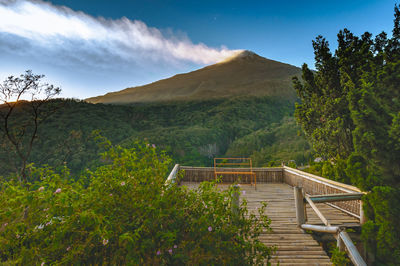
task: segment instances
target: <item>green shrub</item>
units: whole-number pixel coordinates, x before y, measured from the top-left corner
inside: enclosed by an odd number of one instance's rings
[[[127,264],[133,265],[140,264],[152,265],[167,264],[226,264],[247,265],[257,263],[263,263],[270,258],[271,249],[259,241],[258,237],[261,232],[269,229],[269,220],[264,214],[265,206],[259,209],[257,215],[248,213],[245,200],[237,213],[232,208],[232,197],[233,189],[221,192],[216,188],[215,183],[203,182],[196,191],[174,185],[164,185],[170,159],[150,145],[136,143],[129,150],[118,146],[110,149],[103,154],[103,164],[94,171],[88,171],[79,179],[72,178],[66,166],[59,174],[48,167],[40,168],[30,167],[31,180],[40,180],[24,187],[14,181],[2,182],[0,190],[0,261],[9,264],[110,264],[114,265]]]
[[[331,255],[331,260],[334,266],[348,266],[352,265],[351,262],[347,256],[345,251],[339,251],[339,248],[335,247],[330,249]]]

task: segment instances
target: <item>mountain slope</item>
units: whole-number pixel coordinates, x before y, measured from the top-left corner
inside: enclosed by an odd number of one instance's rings
[[[86,99],[86,101],[93,103],[128,103],[151,102],[176,101],[197,100],[204,100],[230,97],[243,95],[258,96],[276,96],[288,99],[295,99],[295,92],[292,87],[291,78],[296,75],[300,77],[301,73],[301,69],[290,65],[264,58],[250,51],[243,51],[237,55],[223,62],[208,66],[195,71],[183,74],[179,74],[172,77],[142,86],[130,88],[100,96]]]

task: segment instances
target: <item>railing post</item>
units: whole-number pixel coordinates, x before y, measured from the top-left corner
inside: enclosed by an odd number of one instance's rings
[[[340,252],[346,251],[345,250],[345,245],[340,235],[340,230],[337,235],[337,246]]]
[[[231,206],[233,214],[237,217],[239,213],[239,201],[240,189],[238,185],[236,184],[234,185],[233,186],[232,204]]]
[[[364,212],[363,205],[363,201],[361,198],[360,203],[360,224],[362,225],[366,222],[366,218]]]
[[[294,187],[294,195],[296,212],[297,224],[299,227],[306,222],[306,215],[304,202],[304,198],[303,191],[302,187]]]

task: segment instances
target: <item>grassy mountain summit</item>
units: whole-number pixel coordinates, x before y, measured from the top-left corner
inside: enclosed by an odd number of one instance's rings
[[[296,75],[301,76],[301,69],[291,65],[267,59],[256,54],[250,51],[243,51],[232,57],[219,63],[211,65],[195,71],[183,74],[179,74],[169,78],[161,80],[142,86],[129,88],[116,92],[107,93],[106,95],[89,98],[86,101],[93,103],[120,103],[124,104],[128,103],[147,102],[180,101],[195,100],[205,100],[231,97],[244,95],[251,96],[276,96],[288,99],[295,99],[295,92],[292,87],[291,78]]]

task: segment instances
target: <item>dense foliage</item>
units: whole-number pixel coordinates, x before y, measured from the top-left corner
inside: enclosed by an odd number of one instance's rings
[[[256,263],[263,263],[270,258],[271,248],[267,247],[258,240],[259,233],[269,229],[269,220],[264,214],[265,206],[259,209],[257,215],[248,213],[245,200],[238,209],[232,208],[232,189],[221,193],[213,183],[203,182],[197,190],[191,190],[171,184],[166,185],[165,180],[170,159],[149,144],[133,143],[129,150],[118,146],[112,147],[108,141],[103,139],[104,149],[102,164],[92,171],[88,170],[76,180],[65,166],[59,174],[50,168],[41,168],[29,167],[29,176],[35,181],[24,186],[13,180],[0,184],[0,259],[2,263],[13,264],[48,264],[57,263],[68,264],[161,265],[169,264],[210,265],[248,265]]]
[[[294,117],[288,116],[290,117],[285,117],[278,123],[273,123],[266,127],[255,131],[249,134],[237,139],[231,143],[226,152],[226,157],[234,157],[240,155],[246,157],[251,157],[255,166],[280,166],[283,162],[287,164],[293,162],[299,166],[309,161],[312,157],[312,152],[309,144],[301,133],[301,129],[297,124]]]
[[[392,37],[388,38],[386,33],[382,32],[374,38],[367,32],[360,37],[353,35],[347,28],[338,33],[338,46],[334,54],[329,50],[328,42],[320,35],[313,43],[315,53],[316,71],[312,71],[304,64],[303,69],[303,81],[294,78],[295,87],[301,100],[296,106],[295,115],[318,155],[325,159],[319,172],[324,176],[356,185],[369,193],[365,198],[368,221],[363,228],[363,236],[370,251],[374,253],[378,264],[397,264],[400,260],[400,231],[398,225],[400,217],[399,201],[400,189],[400,47],[400,9],[395,5],[394,27]]]
[[[40,125],[29,162],[38,165],[46,164],[61,169],[66,164],[73,174],[78,174],[97,165],[96,154],[101,151],[95,141],[99,132],[115,143],[128,147],[133,140],[144,139],[167,151],[176,163],[187,165],[210,166],[215,156],[251,156],[257,166],[267,165],[270,160],[280,165],[281,161],[295,160],[298,164],[307,162],[311,155],[310,149],[303,136],[298,135],[298,129],[291,118],[294,110],[292,101],[279,98],[263,97],[240,97],[236,98],[191,102],[159,103],[138,105],[114,105],[94,104],[73,100],[52,100],[47,103],[58,108],[55,113]],[[0,149],[0,157],[4,163],[0,164],[0,175],[8,176],[16,171],[14,165],[17,159],[8,152],[9,141],[0,135],[0,141],[4,148]],[[17,113],[13,118],[16,124],[22,119]]]

